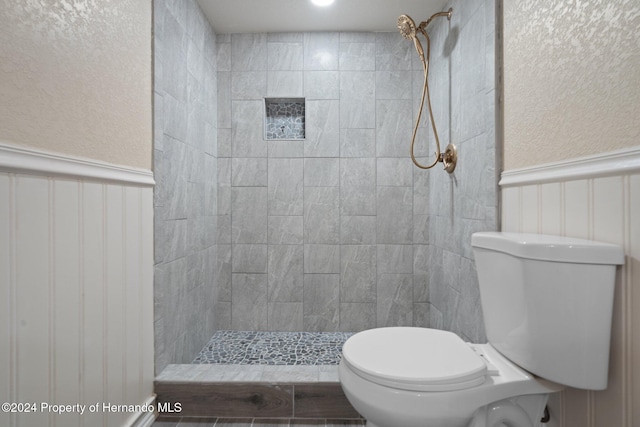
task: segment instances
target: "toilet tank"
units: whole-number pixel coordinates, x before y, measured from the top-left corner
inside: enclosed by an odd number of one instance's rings
[[[624,263],[624,254],[621,246],[586,240],[545,235],[493,232],[474,233],[471,240],[478,275],[485,328],[489,343],[510,360],[531,373],[557,383],[584,389],[601,390],[607,387],[613,300],[616,276],[616,266]]]

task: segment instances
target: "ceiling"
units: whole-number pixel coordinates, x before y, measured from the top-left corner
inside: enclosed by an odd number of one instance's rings
[[[397,31],[396,26],[397,17],[402,14],[409,14],[417,22],[425,20],[432,14],[442,10],[447,0],[335,0],[335,4],[325,7],[319,7],[312,4],[310,0],[197,0],[216,33],[296,32],[321,31]]]

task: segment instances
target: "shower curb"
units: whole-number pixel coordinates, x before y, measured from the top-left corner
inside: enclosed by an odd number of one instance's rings
[[[307,418],[362,419],[345,397],[337,377],[337,366],[271,366],[249,365],[169,365],[155,380],[154,385],[159,408],[171,408],[176,411],[172,413],[162,413],[163,416],[188,417],[241,417],[264,418]]]

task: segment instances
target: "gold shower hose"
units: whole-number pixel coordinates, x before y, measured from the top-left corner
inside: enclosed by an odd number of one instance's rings
[[[430,98],[428,78],[430,55],[430,38],[425,29],[435,17],[445,16],[450,20],[452,12],[452,8],[445,12],[440,12],[433,15],[426,21],[422,22],[417,28],[414,22],[408,15],[401,15],[398,19],[398,28],[404,38],[413,41],[422,63],[423,67],[424,80],[420,106],[413,132],[410,151],[412,161],[418,167],[422,169],[428,169],[433,168],[438,162],[443,162],[444,168],[447,172],[452,173],[455,168],[457,159],[457,152],[456,148],[453,144],[449,144],[443,154],[441,151],[439,137],[433,115],[433,111]],[[416,158],[414,153],[415,149],[415,141],[424,106],[425,98],[426,98],[432,130],[434,134],[436,146],[436,158],[433,163],[427,166],[421,164]],[[427,49],[426,58],[421,44],[417,36],[418,31],[425,37],[427,44]]]

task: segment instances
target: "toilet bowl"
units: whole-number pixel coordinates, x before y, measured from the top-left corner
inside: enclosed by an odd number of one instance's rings
[[[534,376],[516,366],[498,352],[489,344],[468,344],[451,332],[425,328],[395,327],[368,330],[355,335],[345,343],[339,370],[339,375],[345,394],[356,410],[366,417],[368,427],[385,427],[389,426],[420,427],[436,426],[449,427],[492,427],[486,422],[487,412],[495,415],[498,411],[509,414],[510,427],[529,427],[535,425],[530,420],[544,411],[548,393],[561,390],[561,386]],[[478,410],[494,402],[495,409],[483,412]],[[386,366],[389,360],[396,361],[392,366]]]
[[[344,393],[355,409],[365,418],[369,427],[540,427],[549,393],[556,392],[567,386],[596,390],[606,389],[612,308],[616,266],[624,262],[624,254],[619,246],[577,239],[559,237],[510,233],[475,233],[472,238],[488,344],[469,344],[452,332],[426,328],[406,327],[377,328],[357,333],[344,343],[339,375]]]

